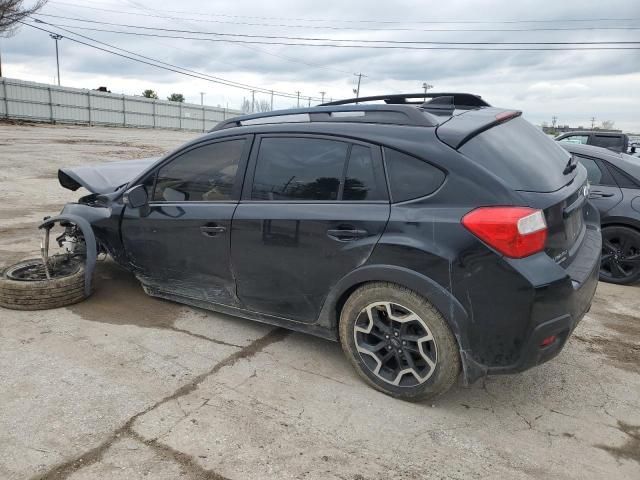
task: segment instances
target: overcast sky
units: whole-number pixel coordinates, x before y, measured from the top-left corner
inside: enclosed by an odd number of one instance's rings
[[[352,73],[363,72],[361,95],[420,91],[424,81],[434,86],[433,91],[461,91],[479,94],[493,105],[523,110],[529,121],[539,124],[556,116],[560,125],[591,126],[591,118],[616,121],[616,127],[640,133],[640,50],[564,51],[469,51],[338,48],[283,45],[262,45],[134,36],[85,30],[78,27],[117,29],[123,28],[41,15],[40,19],[106,43],[205,74],[260,87],[318,97],[323,90],[330,99],[350,97],[358,79]],[[182,0],[178,2],[160,2],[148,0],[51,0],[41,13],[86,20],[171,29],[250,35],[405,41],[522,42],[640,41],[640,5],[637,0],[610,0],[606,2],[589,0],[555,2],[490,0],[451,0],[444,2],[412,0],[379,1],[355,0],[294,0],[250,1]],[[62,85],[84,88],[108,87],[113,93],[140,94],[146,87],[156,90],[162,99],[173,92],[183,93],[189,102],[200,103],[200,92],[205,92],[205,104],[238,107],[248,91],[185,76],[121,58],[63,39],[60,43]],[[23,25],[13,37],[0,39],[4,76],[53,84],[56,75],[54,41],[45,33]],[[275,108],[294,107],[297,100],[275,97]],[[486,32],[490,30],[557,29],[553,30]],[[432,29],[467,30],[463,31],[424,31]],[[180,34],[147,30],[146,33]],[[256,94],[258,99],[268,99],[268,95]],[[244,40],[248,37],[225,37]]]

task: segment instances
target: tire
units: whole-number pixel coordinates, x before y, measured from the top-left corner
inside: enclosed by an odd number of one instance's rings
[[[343,350],[360,376],[372,387],[388,395],[410,401],[419,401],[433,398],[449,390],[455,384],[461,369],[459,350],[455,338],[441,314],[424,298],[410,290],[392,283],[377,282],[364,285],[353,292],[346,302],[340,314],[339,334]],[[390,359],[384,363],[380,360],[390,355]],[[412,372],[406,370],[411,366],[415,367]],[[369,346],[372,350],[379,349],[374,353],[369,351]]]
[[[632,228],[623,226],[609,226],[602,229],[603,245],[600,272],[600,280],[604,282],[625,285],[634,283],[640,281],[640,232]]]
[[[50,280],[17,279],[17,273],[30,268],[42,268],[42,259],[32,259],[23,261],[4,269],[0,275],[0,307],[17,310],[40,310],[58,308],[73,304],[81,301],[86,297],[84,289],[84,276],[85,270],[83,262],[78,260],[68,260],[61,256],[54,256],[50,258],[51,271],[56,272]]]

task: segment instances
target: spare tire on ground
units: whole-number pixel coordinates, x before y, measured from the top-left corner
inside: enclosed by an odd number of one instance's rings
[[[86,298],[84,286],[85,282],[85,271],[83,259],[76,257],[69,258],[65,255],[51,256],[48,263],[51,278],[47,279],[43,259],[32,259],[23,261],[4,269],[0,275],[0,307],[18,310],[37,310],[58,308],[78,302]]]

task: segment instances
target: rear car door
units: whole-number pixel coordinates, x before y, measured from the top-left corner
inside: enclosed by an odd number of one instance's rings
[[[606,166],[601,160],[594,158],[581,155],[575,155],[578,160],[586,169],[591,186],[589,198],[599,211],[601,216],[605,214],[619,203],[623,199],[621,190]]]
[[[233,219],[231,259],[237,282],[237,294],[247,309],[303,322],[314,322],[331,287],[342,277],[366,261],[382,233],[388,220],[390,209],[381,155],[379,147],[333,137],[310,135],[266,135],[257,137],[248,168],[242,198]]]
[[[190,146],[166,161],[145,180],[150,200],[148,207],[137,209],[126,208],[123,215],[121,231],[128,259],[138,277],[146,287],[207,302],[236,305],[235,284],[230,267],[230,238],[231,220],[239,199],[246,162],[251,142],[251,136],[241,136]]]

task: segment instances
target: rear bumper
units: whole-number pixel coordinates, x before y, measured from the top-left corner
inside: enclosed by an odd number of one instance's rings
[[[566,300],[570,312],[539,324],[533,329],[523,347],[521,356],[518,362],[507,366],[493,367],[488,368],[487,374],[504,374],[521,372],[552,359],[560,353],[574,329],[590,309],[592,300],[596,290],[599,274],[599,261],[584,283],[576,285],[574,281],[572,286],[574,290],[572,296]],[[556,340],[547,346],[541,346],[543,340],[555,335]]]
[[[553,270],[556,264],[547,263],[547,268],[537,269],[533,276],[538,278],[539,282],[534,282],[530,285],[531,299],[529,306],[530,316],[527,322],[522,322],[522,326],[526,333],[508,347],[503,344],[493,344],[494,358],[500,358],[500,352],[507,348],[514,353],[508,362],[478,362],[471,356],[472,352],[462,352],[465,361],[467,381],[471,382],[485,375],[506,374],[521,372],[554,358],[562,349],[575,328],[589,310],[596,290],[599,276],[601,241],[600,229],[593,226],[587,232],[579,255],[576,259],[573,267],[564,270],[564,278],[549,282],[545,281],[545,274]],[[542,341],[554,335],[556,340],[543,347]]]

